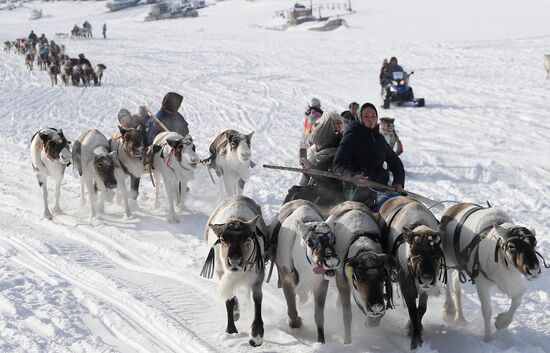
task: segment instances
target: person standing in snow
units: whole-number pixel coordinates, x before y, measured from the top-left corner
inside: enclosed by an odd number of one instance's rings
[[[376,108],[372,103],[366,103],[361,106],[359,122],[352,122],[344,135],[336,153],[332,166],[332,171],[338,174],[348,176],[357,176],[357,184],[344,184],[344,192],[347,199],[364,203],[368,206],[373,206],[376,200],[376,193],[361,183],[361,179],[366,177],[371,181],[383,184],[388,184],[391,170],[393,177],[393,185],[397,191],[402,191],[405,183],[405,172],[402,161],[387,143],[383,135],[379,134],[378,116]],[[383,168],[386,161],[388,169]]]
[[[104,39],[106,39],[106,35],[107,27],[105,23],[104,23],[102,27],[102,33],[104,37]]]
[[[386,58],[384,58],[382,66],[380,71],[379,78],[380,85],[383,87],[385,86],[385,75],[387,67],[389,64],[388,59]]]
[[[308,107],[307,112],[306,110],[305,115],[304,128],[302,138],[300,142],[300,148],[309,148],[310,144],[309,140],[309,136],[312,128],[315,121],[322,116],[323,112],[321,109],[321,104],[319,98],[312,98],[311,103]]]

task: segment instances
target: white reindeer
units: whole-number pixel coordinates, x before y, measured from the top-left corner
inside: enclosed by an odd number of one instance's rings
[[[494,208],[483,208],[474,204],[462,203],[449,208],[442,217],[441,227],[444,233],[443,240],[443,248],[448,265],[459,269],[462,274],[456,272],[453,277],[453,283],[448,283],[446,287],[446,297],[443,314],[446,320],[464,320],[462,304],[460,283],[465,271],[475,284],[481,305],[481,309],[484,321],[484,338],[486,342],[492,339],[491,319],[492,315],[490,292],[491,286],[496,286],[503,293],[511,297],[511,304],[509,310],[496,316],[495,325],[497,329],[504,329],[512,322],[514,314],[520,305],[526,289],[522,276],[529,280],[536,280],[540,274],[541,270],[535,249],[536,241],[534,230],[515,225],[510,217],[502,211]],[[451,294],[453,285],[456,298],[456,307]]]
[[[102,78],[104,72],[107,68],[106,65],[102,64],[97,64],[94,68],[94,70],[93,70],[96,80],[96,85],[101,86]]]
[[[270,227],[270,231],[273,247],[272,253],[275,258],[280,280],[287,304],[288,324],[291,328],[301,328],[302,320],[296,309],[296,294],[302,302],[306,302],[309,292],[313,291],[315,306],[315,320],[318,334],[317,342],[325,343],[324,326],[324,309],[328,286],[328,279],[334,276],[340,262],[334,249],[335,237],[329,225],[325,223],[321,212],[313,203],[303,200],[294,200],[282,206],[279,210],[276,218]]]
[[[84,196],[84,185],[87,188],[90,202],[90,220],[96,217],[98,213],[104,213],[104,206],[106,189],[114,189],[118,185],[114,173],[116,158],[116,152],[111,152],[108,141],[102,133],[95,129],[88,129],[81,134],[75,143],[72,153],[73,161],[81,178],[81,204],[83,205],[85,201]],[[96,200],[96,192],[99,192],[99,196]]]
[[[262,286],[265,272],[266,252],[266,247],[269,242],[267,238],[267,228],[262,217],[261,209],[252,199],[238,195],[225,199],[210,215],[205,231],[205,237],[211,249],[201,273],[202,277],[211,278],[215,272],[220,282],[219,292],[226,304],[227,318],[226,332],[230,334],[238,333],[234,322],[240,318],[240,311],[236,294],[237,290],[243,286],[251,292],[254,303],[254,318],[251,328],[251,338],[248,343],[252,346],[258,346],[263,343],[264,329],[261,313],[262,293]]]
[[[40,130],[33,136],[30,147],[30,154],[31,160],[39,185],[42,189],[43,193],[44,213],[44,217],[48,219],[52,219],[52,214],[49,209],[48,204],[48,199],[47,182],[49,175],[55,182],[55,194],[53,212],[57,214],[63,213],[59,205],[60,197],[60,191],[66,167],[71,161],[71,153],[69,149],[70,142],[66,140],[61,129],[44,128]]]
[[[253,132],[247,135],[238,132],[234,130],[226,130],[217,135],[210,147],[211,161],[209,168],[214,168],[218,177],[223,180],[223,185],[220,184],[220,197],[243,194],[244,185],[250,177],[251,157],[251,140]]]
[[[161,175],[167,194],[169,205],[167,217],[168,222],[175,223],[179,222],[174,209],[174,196],[177,196],[178,203],[182,206],[185,200],[187,183],[194,178],[194,172],[200,160],[196,152],[191,135],[183,136],[175,132],[162,132],[156,136],[153,142],[153,161],[155,180],[160,180]],[[155,209],[159,207],[159,186],[156,185]]]
[[[332,224],[336,240],[335,249],[342,262],[336,273],[336,281],[342,306],[345,336],[344,341],[345,345],[351,343],[351,326],[352,316],[350,294],[354,297],[354,301],[365,315],[369,326],[378,326],[386,311],[386,307],[392,307],[392,286],[390,278],[390,257],[383,252],[381,241],[382,239],[380,218],[376,215],[365,205],[357,202],[347,201],[331,209],[327,223]],[[383,301],[385,296],[387,304]]]

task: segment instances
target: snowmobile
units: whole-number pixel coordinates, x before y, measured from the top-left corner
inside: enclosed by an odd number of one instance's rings
[[[395,103],[399,106],[407,106],[422,107],[426,104],[424,98],[414,98],[413,88],[408,85],[410,75],[414,74],[414,71],[409,74],[402,71],[397,71],[392,73],[392,79],[382,90],[383,108],[386,109],[390,108],[391,102]]]

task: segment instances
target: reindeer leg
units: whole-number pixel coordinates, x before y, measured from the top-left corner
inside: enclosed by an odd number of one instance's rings
[[[167,194],[169,206],[167,217],[167,221],[170,223],[178,223],[179,221],[175,212],[174,205],[174,193],[176,192],[175,187],[177,186],[174,180],[170,180],[173,179],[169,177],[165,171],[163,171],[163,180]]]
[[[329,281],[325,280],[322,280],[318,287],[313,292],[314,296],[315,308],[314,318],[316,323],[318,336],[317,341],[321,343],[325,343],[324,326],[324,310]]]
[[[233,313],[233,309],[235,301],[235,297],[233,297],[233,298],[226,301],[227,318],[227,322],[226,333],[230,334],[237,333],[238,333],[234,323]]]
[[[98,184],[97,182],[98,191],[97,206],[97,210],[99,214],[105,214],[105,198],[107,190],[103,182],[99,182]]]
[[[41,178],[39,176],[39,184],[41,185],[42,189],[44,208],[44,212],[43,214],[44,218],[51,220],[53,217],[49,209],[48,204],[48,200],[47,181],[47,177],[45,178],[41,181]]]
[[[462,299],[461,284],[458,271],[454,271],[456,272],[453,275],[453,284],[455,293],[456,301],[456,312],[455,321],[467,322],[466,321],[464,317],[462,306]]]
[[[491,323],[492,311],[490,299],[490,286],[480,275],[476,280],[476,284],[477,290],[481,305],[482,313],[484,321],[484,340],[487,342],[492,340],[492,332]]]
[[[160,173],[156,172],[156,169],[154,173],[155,185],[155,198],[154,209],[156,209],[160,208],[160,190],[159,192],[160,187],[159,182],[160,184]]]
[[[421,336],[423,334],[423,330],[422,319],[427,309],[428,294],[425,292],[421,292],[419,295],[418,308],[419,318],[420,332]]]
[[[522,295],[517,295],[519,296],[512,297],[511,305],[508,311],[498,314],[495,321],[495,327],[499,330],[504,329],[508,327],[512,321],[515,313],[522,302]]]
[[[336,275],[336,281],[338,289],[340,299],[342,306],[343,319],[345,336],[344,340],[344,344],[351,344],[351,326],[352,316],[350,296],[350,288],[343,275],[338,271]]]
[[[130,193],[131,198],[130,199],[132,208],[137,209],[137,199],[139,192],[140,177],[135,177],[132,175],[130,175],[131,187],[131,195]]]
[[[287,268],[281,267],[279,273],[281,280],[282,287],[286,302],[287,302],[287,306],[288,324],[290,328],[300,328],[302,325],[302,319],[298,315],[296,307],[296,297],[295,288],[297,283],[296,276],[294,276],[295,272],[290,273]]]
[[[447,280],[447,283],[443,286],[445,286],[445,300],[443,310],[443,319],[448,322],[454,320],[456,314],[455,305],[452,295],[453,286],[452,285],[452,277]],[[452,271],[455,272],[457,271]]]
[[[419,312],[416,304],[417,294],[415,284],[406,276],[402,276],[406,278],[400,280],[400,284],[402,292],[403,297],[407,306],[408,311],[409,315],[409,336],[411,336],[411,343],[410,347],[412,351],[413,350],[422,345],[423,342],[421,336],[421,328]]]
[[[259,274],[257,280],[254,284],[252,289],[252,293],[254,304],[254,319],[251,328],[251,334],[252,338],[249,340],[249,344],[254,347],[259,346],[263,343],[264,329],[263,322],[261,314],[262,295],[262,291],[263,275]]]
[[[55,186],[55,190],[54,205],[53,212],[56,214],[63,214],[63,212],[60,207],[60,192],[62,181],[63,180],[56,180]]]
[[[125,218],[130,218],[131,216],[131,212],[129,206],[128,195],[126,187],[125,178],[125,174],[121,171],[117,169],[116,168],[117,190],[121,194],[124,205]]]
[[[94,190],[93,181],[90,177],[90,179],[87,178],[87,180],[85,180],[87,190],[88,190],[89,199],[90,207],[90,220],[97,217],[96,210],[96,191]]]
[[[84,206],[86,202],[85,195],[85,183],[83,178],[81,176],[80,181],[80,206],[82,207]]]

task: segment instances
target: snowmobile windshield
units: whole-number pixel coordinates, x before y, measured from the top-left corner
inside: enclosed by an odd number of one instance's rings
[[[404,72],[400,71],[397,71],[392,73],[393,75],[393,80],[402,80],[404,77]]]

